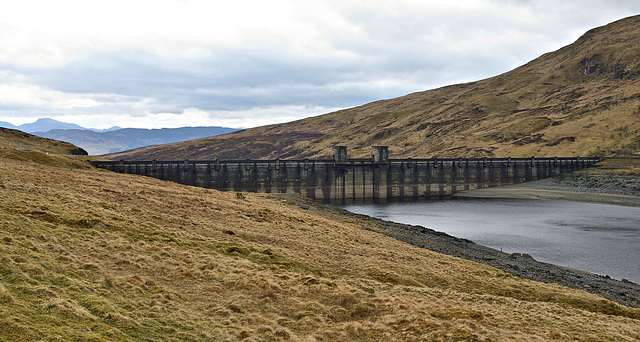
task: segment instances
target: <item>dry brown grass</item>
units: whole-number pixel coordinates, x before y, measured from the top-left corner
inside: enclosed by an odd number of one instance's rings
[[[609,158],[600,163],[598,168],[587,169],[582,171],[584,173],[598,173],[621,174],[640,175],[640,158]]]
[[[69,155],[87,155],[86,151],[83,150],[72,144],[55,140],[39,137],[17,130],[0,127],[0,152],[5,153],[12,150],[25,151],[39,151],[45,153]]]
[[[640,310],[623,307],[587,293],[513,277],[490,267],[432,252],[362,229],[366,222],[354,219],[335,219],[315,210],[254,194],[245,194],[246,199],[236,199],[236,194],[179,185],[158,180],[89,169],[64,168],[5,158],[0,163],[0,341],[86,340],[99,341],[277,341],[433,341],[611,340],[628,341],[640,339]]]

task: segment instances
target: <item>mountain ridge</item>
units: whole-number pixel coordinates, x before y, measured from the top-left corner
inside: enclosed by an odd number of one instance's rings
[[[66,141],[82,147],[92,155],[98,155],[145,146],[170,143],[195,139],[233,132],[239,129],[214,126],[200,126],[198,127],[188,127],[155,129],[123,128],[98,132],[91,130],[67,129],[57,129],[46,132],[36,132],[35,135],[52,139]]]
[[[35,122],[18,125],[14,125],[8,122],[0,121],[0,127],[19,130],[30,134],[47,132],[51,130],[61,130],[70,129],[87,130],[97,132],[105,132],[122,128],[121,127],[115,126],[105,129],[86,128],[77,124],[64,122],[50,118],[38,118]]]
[[[35,122],[18,125],[14,125],[7,122],[0,122],[0,127],[12,129],[16,129],[28,133],[32,134],[38,132],[45,132],[54,129],[88,129],[79,125],[71,123],[62,122],[54,119],[48,118],[38,118]]]
[[[640,53],[640,16],[633,16],[588,31],[573,43],[555,51],[547,53],[513,70],[487,79],[412,93],[398,98],[377,101],[360,106],[283,124],[253,128],[230,134],[175,144],[143,148],[105,156],[111,159],[200,159],[212,156],[225,159],[308,157],[328,157],[334,145],[347,145],[351,157],[369,157],[371,145],[387,145],[394,157],[504,157],[604,155],[625,152],[640,152],[640,63],[636,58]]]
[[[63,122],[49,118],[41,118],[34,122],[17,126],[0,120],[0,127],[18,130],[44,138],[68,142],[82,148],[92,155],[98,155],[126,150],[150,145],[163,144],[184,141],[234,132],[241,129],[216,126],[193,126],[174,128],[147,129],[143,128],[123,128],[116,126],[106,129],[95,129],[82,127],[76,124]]]

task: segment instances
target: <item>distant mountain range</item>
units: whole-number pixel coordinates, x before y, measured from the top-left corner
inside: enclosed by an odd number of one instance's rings
[[[9,123],[0,121],[0,127],[20,130],[27,133],[44,132],[48,131],[52,129],[87,129],[78,125],[70,123],[61,122],[53,119],[47,118],[41,118],[35,122],[16,126]]]
[[[36,122],[17,126],[9,123],[0,121],[0,127],[15,129],[42,137],[68,142],[82,148],[92,155],[97,155],[117,152],[150,145],[171,143],[207,137],[238,131],[239,129],[214,126],[206,127],[189,127],[154,129],[146,129],[113,127],[105,130],[89,129],[75,124],[62,122],[47,118],[40,118]]]
[[[0,121],[0,127],[19,130],[28,133],[47,132],[51,130],[65,130],[69,129],[88,130],[96,132],[104,132],[121,129],[123,128],[116,126],[106,129],[102,129],[86,128],[76,124],[63,122],[54,119],[48,118],[41,118],[36,121],[32,123],[22,124],[17,126],[7,122]]]

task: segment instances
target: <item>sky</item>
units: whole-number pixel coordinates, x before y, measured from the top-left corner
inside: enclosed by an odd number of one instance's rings
[[[0,120],[16,125],[33,122],[38,118],[47,117],[92,128],[126,127],[149,128],[201,126],[250,127],[291,121],[447,85],[484,79],[510,70],[544,54],[572,43],[588,30],[640,12],[640,2],[636,0],[451,0],[440,1],[420,0],[393,1],[363,0],[152,0],[73,1],[69,0],[0,0]]]

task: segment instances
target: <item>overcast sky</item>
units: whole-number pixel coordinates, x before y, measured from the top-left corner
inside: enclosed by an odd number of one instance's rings
[[[215,125],[231,127],[250,127],[293,120],[451,84],[482,79],[508,71],[541,55],[570,44],[589,29],[640,13],[640,0],[442,0],[377,1],[373,0],[213,0],[154,0],[66,1],[0,0],[0,119],[17,125],[48,117],[93,128],[107,128],[112,126],[150,128]]]

